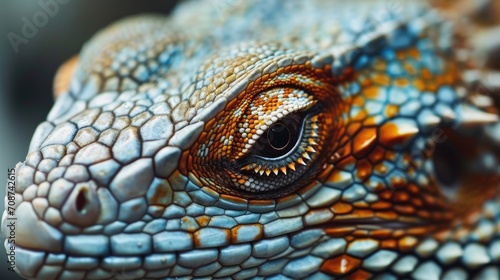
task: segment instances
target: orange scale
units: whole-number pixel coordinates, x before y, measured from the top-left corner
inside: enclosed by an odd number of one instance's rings
[[[324,69],[323,71],[323,69],[314,69],[314,74],[316,75],[320,75],[324,74],[324,71],[326,70],[327,72],[328,70]]]
[[[400,250],[404,252],[408,251],[412,249],[417,245],[418,241],[419,240],[412,236],[408,236],[401,238],[398,242],[398,246]]]
[[[364,110],[360,110],[356,115],[356,116],[353,117],[352,120],[357,121],[362,121],[367,118],[368,114],[366,110],[362,109]]]
[[[429,211],[425,210],[418,210],[417,213],[418,216],[422,218],[426,219],[430,218],[431,215]]]
[[[390,187],[394,189],[405,189],[407,185],[406,182],[405,178],[399,177],[392,177],[390,183]]]
[[[354,227],[334,227],[332,228],[327,228],[324,230],[327,235],[331,237],[343,237],[351,233],[357,229]]]
[[[347,130],[348,135],[353,136],[358,132],[361,127],[361,123],[357,122],[353,122],[348,125]]]
[[[420,51],[416,48],[410,48],[408,51],[408,55],[414,59],[418,61],[420,60]]]
[[[365,99],[361,96],[356,96],[354,99],[352,104],[356,105],[356,106],[360,107],[364,106],[365,102]]]
[[[413,85],[420,91],[425,91],[426,87],[426,83],[420,79],[416,79],[415,81],[414,79]]]
[[[420,236],[426,235],[428,233],[433,231],[434,227],[426,227],[423,226],[419,227],[414,227],[408,228],[407,233],[407,234],[411,235]]]
[[[396,238],[400,238],[406,236],[406,233],[404,229],[396,229],[398,230],[394,230],[392,234],[393,237]]]
[[[249,83],[246,90],[247,92],[253,90],[253,89],[255,85],[255,81],[254,83],[253,81]],[[241,99],[245,98],[244,96],[240,95],[241,97],[242,98],[237,101],[239,101],[238,103],[242,102],[241,101]]]
[[[351,234],[355,237],[365,237],[369,235],[369,231],[367,230],[363,230],[357,229],[359,230],[356,230]]]
[[[342,178],[342,176],[340,170],[336,169],[334,169],[329,175],[327,179],[324,181],[333,182],[331,183],[340,182]]]
[[[392,203],[385,201],[377,201],[371,205],[371,208],[375,210],[381,210],[390,209],[392,207]]]
[[[380,135],[379,140],[381,144],[386,146],[391,147],[395,145],[402,144],[414,137],[417,131],[416,128],[410,127],[402,128],[398,127],[395,123],[387,122],[380,127]]]
[[[432,75],[428,68],[422,68],[421,70],[420,77],[422,77],[424,79],[428,80],[432,78]]]
[[[396,191],[394,195],[394,201],[397,202],[405,202],[409,200],[409,196],[407,192],[401,191]]]
[[[375,86],[370,86],[362,90],[363,95],[369,98],[373,99],[378,97],[379,93],[379,87]]]
[[[386,107],[385,113],[388,118],[391,118],[397,115],[399,111],[399,107],[391,104],[388,104]]]
[[[379,194],[380,197],[386,200],[390,200],[391,199],[393,195],[393,191],[391,190],[385,190]]]
[[[424,194],[423,196],[424,202],[428,205],[436,205],[437,203],[437,202],[436,198],[428,194]]]
[[[341,202],[336,202],[331,208],[334,214],[341,214],[339,215],[350,213],[353,209],[354,208],[350,205],[352,204]]]
[[[238,182],[238,183],[242,185],[247,181],[243,179],[239,179]]]
[[[389,220],[393,220],[397,219],[399,215],[396,212],[392,211],[380,211],[375,213],[375,216],[380,218],[383,219]]]
[[[363,123],[364,126],[373,126],[377,125],[377,119],[380,117],[375,115],[376,116],[370,116],[365,119]]]
[[[369,155],[368,157],[372,163],[376,163],[379,162],[384,159],[385,150],[382,147],[378,146],[377,146]]]
[[[410,63],[404,63],[403,68],[405,69],[408,74],[412,75],[412,76],[416,74],[417,71],[416,70],[412,64]],[[397,81],[396,84],[398,85]]]
[[[355,240],[355,237],[351,235],[349,235],[345,237],[345,240],[349,243]]]
[[[364,219],[371,218],[375,216],[375,213],[372,211],[368,209],[355,209],[352,215],[356,216],[356,218]]]
[[[377,73],[373,75],[372,78],[375,83],[385,86],[389,86],[391,81],[390,77],[388,75],[384,74],[381,74]]]
[[[343,275],[351,272],[358,268],[361,264],[361,260],[358,259],[345,254],[340,256],[324,261],[321,267],[321,271],[328,274],[339,275]]]
[[[354,155],[358,157],[363,157],[373,148],[376,143],[377,135],[377,129],[375,128],[363,128],[354,138],[353,143],[353,147]],[[360,126],[358,122],[357,124]]]
[[[370,162],[368,160],[364,159],[359,161],[358,162],[356,168],[356,175],[359,179],[363,181],[367,179],[368,177],[372,175],[372,166]]]
[[[470,229],[468,228],[458,228],[453,234],[453,238],[456,240],[462,240],[468,236],[470,235]]]
[[[397,249],[397,245],[398,245],[396,240],[394,239],[388,239],[380,242],[380,244],[381,248],[386,249]]]
[[[184,151],[181,157],[181,160],[179,160],[179,168],[178,168],[183,174],[187,174],[187,171],[189,171],[193,170],[191,163],[193,159],[193,158],[190,153],[189,150],[185,150],[187,151]],[[190,167],[189,169],[187,168]]]
[[[436,92],[439,86],[439,85],[443,84],[442,80],[441,82],[435,83],[427,83],[427,90],[432,92]]]
[[[393,151],[388,151],[385,153],[385,157],[387,160],[394,161],[395,161],[397,157],[397,153]]]
[[[396,53],[396,56],[398,60],[404,60],[406,58],[406,54],[405,51],[399,50],[401,51],[397,51]]]
[[[202,216],[196,217],[195,220],[197,221],[198,225],[202,227],[206,227],[208,224],[210,220],[210,217],[204,215]]]
[[[356,208],[368,208],[369,206],[369,204],[367,202],[363,201],[357,201],[353,203],[353,206]]]
[[[400,213],[405,214],[413,214],[417,211],[416,210],[413,206],[407,205],[395,205],[394,208],[394,210]]]
[[[418,186],[414,184],[410,184],[407,186],[407,190],[411,193],[416,194],[420,192],[420,190]]]
[[[455,77],[452,75],[446,75],[444,78],[444,83],[447,84],[454,84],[456,81]]]
[[[191,155],[190,157],[190,160],[186,163],[185,163],[186,165],[185,166],[186,170],[193,170],[192,159]]]
[[[444,213],[443,214],[443,220],[449,220],[453,219],[454,215],[451,211],[449,211]]]
[[[387,171],[387,167],[385,163],[382,162],[378,164],[374,167],[377,172],[383,175],[386,174]]]
[[[404,155],[403,153],[403,163],[408,164],[409,164],[409,163],[411,159],[411,155],[409,153],[405,153]]]
[[[434,234],[433,236],[437,241],[441,243],[449,239],[454,238],[453,235],[455,233],[449,230],[443,230],[445,231],[440,231]],[[464,228],[463,230],[465,230],[468,232],[469,232],[468,230]],[[456,238],[455,240],[457,240]]]

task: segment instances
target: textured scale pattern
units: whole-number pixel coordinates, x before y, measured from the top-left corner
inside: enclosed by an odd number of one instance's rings
[[[15,213],[17,220],[16,244],[5,243],[6,249],[15,246],[18,274],[29,279],[182,279],[196,278],[239,279],[327,279],[348,277],[352,279],[499,279],[500,258],[500,124],[495,106],[476,106],[473,100],[479,96],[462,81],[462,66],[454,52],[453,26],[419,1],[261,1],[229,2],[218,6],[209,1],[187,1],[169,17],[140,16],[120,21],[98,33],[84,47],[77,60],[70,85],[57,100],[46,121],[36,129],[25,161],[16,165]],[[2,232],[8,233],[8,210],[2,218]],[[286,129],[286,142],[272,137]]]

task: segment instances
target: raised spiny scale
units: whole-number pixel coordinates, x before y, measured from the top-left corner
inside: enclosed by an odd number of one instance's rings
[[[287,175],[288,169],[293,170],[291,171],[296,171],[296,163],[303,165],[307,165],[306,160],[312,160],[310,153],[315,153],[316,151],[315,149],[310,146],[306,147],[306,151],[302,153],[301,157],[285,166],[269,169],[264,166],[259,165],[255,163],[251,163],[242,167],[241,170],[252,170],[256,173],[260,174],[261,175],[266,174],[268,177],[272,172],[273,174],[278,175],[280,170],[283,174]]]
[[[471,127],[484,125],[494,123],[500,120],[499,116],[494,114],[484,112],[474,107],[467,104],[463,104],[458,106],[454,111],[447,107],[443,107],[440,113],[444,119],[452,121],[458,121],[459,124],[464,127]],[[401,144],[412,138],[420,132],[418,125],[414,122],[410,122],[400,119],[396,119],[383,125],[380,129],[379,141],[383,144],[389,146]],[[431,113],[422,120],[420,120],[420,125],[424,127],[432,127],[437,126],[440,122],[439,117]]]
[[[420,119],[419,120],[419,124],[425,128],[433,128],[439,125],[441,121],[441,119],[436,115],[430,111],[428,112],[431,112],[424,117],[426,118]]]
[[[420,130],[417,125],[416,122],[405,119],[396,119],[382,125],[379,129],[379,133],[378,138],[380,143],[385,146],[398,146],[404,144],[418,134]]]
[[[471,127],[494,123],[499,121],[499,116],[494,114],[487,113],[477,109],[475,107],[468,105],[462,105],[458,106],[457,113],[460,119],[460,125],[467,127]]]
[[[310,152],[315,153],[316,151],[313,147],[309,146],[306,148],[307,153],[308,152]]]

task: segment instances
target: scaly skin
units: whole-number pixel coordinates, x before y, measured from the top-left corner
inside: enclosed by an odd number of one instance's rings
[[[490,100],[468,88],[461,78],[462,67],[455,57],[452,26],[419,2],[353,1],[299,1],[221,2],[216,7],[201,1],[184,3],[171,17],[141,16],[121,21],[99,33],[84,48],[78,58],[62,70],[71,80],[68,87],[57,83],[62,92],[50,114],[35,132],[26,161],[16,165],[17,183],[7,197],[14,206],[5,210],[1,230],[8,236],[10,218],[16,217],[15,244],[6,241],[6,250],[16,249],[16,272],[29,279],[105,279],[200,278],[268,279],[395,278],[434,279],[498,278],[500,259],[499,145],[500,123]]]

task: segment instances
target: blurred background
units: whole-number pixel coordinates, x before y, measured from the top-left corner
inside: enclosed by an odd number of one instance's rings
[[[26,155],[32,135],[37,125],[45,119],[53,103],[52,92],[53,78],[59,66],[72,56],[79,53],[81,47],[94,33],[116,20],[131,15],[143,13],[153,13],[168,14],[178,1],[140,0],[77,1],[69,0],[49,0],[27,1],[0,0],[0,137],[0,182],[1,212],[3,212],[3,198],[5,194],[5,183],[7,179],[7,169],[13,167],[18,161],[23,161]],[[33,36],[25,41],[18,41],[16,35],[23,36],[23,28],[26,20],[33,22],[34,18],[42,23],[44,19],[40,12],[47,14],[47,22],[35,32]],[[0,253],[0,279],[22,279],[15,274],[7,270],[7,260],[3,245],[3,235]],[[47,3],[52,2],[58,3],[58,11],[48,14],[39,2]]]

